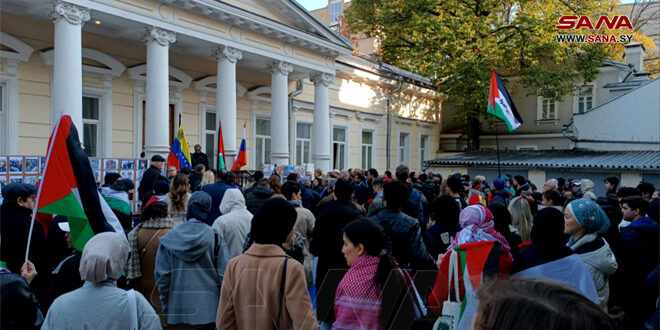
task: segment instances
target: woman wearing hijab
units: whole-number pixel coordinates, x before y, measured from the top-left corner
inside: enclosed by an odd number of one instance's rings
[[[524,278],[543,278],[565,283],[595,303],[599,302],[595,287],[587,268],[581,258],[565,245],[564,232],[564,222],[560,211],[553,208],[544,208],[537,213],[531,233],[532,243],[521,250],[513,265],[514,276]]]
[[[497,271],[497,275],[509,274],[511,268],[512,258],[507,240],[501,234],[495,230],[490,210],[480,205],[471,205],[462,210],[460,213],[459,221],[462,228],[447,250],[445,254],[439,258],[441,260],[439,270],[434,287],[428,298],[430,308],[435,315],[440,315],[442,311],[443,303],[447,296],[449,288],[448,284],[450,257],[451,253],[456,246],[462,246],[461,248],[466,250],[471,249],[483,249],[487,242],[497,242],[493,248],[499,250],[499,254],[497,259],[493,261],[492,267]],[[463,281],[459,280],[461,295],[464,293],[463,285]],[[462,274],[463,270],[459,266],[459,279],[462,279]]]
[[[154,274],[155,262],[157,253],[159,246],[159,238],[168,233],[173,228],[173,220],[168,217],[168,205],[164,202],[158,201],[148,203],[141,214],[140,223],[128,234],[129,248],[129,259],[127,267],[127,278],[134,280],[136,290],[144,295],[161,317],[162,324],[166,325],[165,317],[161,315],[162,313],[161,304]]]
[[[608,277],[615,273],[618,267],[615,257],[610,248],[607,242],[602,236],[608,229],[610,225],[609,219],[605,213],[596,202],[585,199],[579,199],[569,203],[564,211],[565,228],[564,233],[571,236],[567,245],[571,250],[580,255],[585,263],[593,279],[598,294],[599,304],[603,310],[607,311],[607,304],[609,296],[609,284]]]
[[[85,282],[83,287],[61,296],[54,301],[48,312],[42,328],[46,330],[53,329],[161,329],[160,319],[154,310],[141,293],[132,290],[128,292],[117,288],[116,280],[120,277],[125,267],[129,248],[123,233],[105,232],[96,235],[89,240],[84,248],[79,270],[81,277]]]

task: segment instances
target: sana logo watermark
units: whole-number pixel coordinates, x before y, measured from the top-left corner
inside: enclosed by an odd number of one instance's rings
[[[622,30],[624,29],[633,30],[633,26],[628,16],[624,15],[615,15],[611,17],[602,15],[596,19],[592,19],[588,16],[583,15],[579,16],[575,15],[565,15],[558,18],[558,23],[555,28],[562,31],[571,30],[581,30],[585,29],[592,30],[599,30],[604,27],[609,30]],[[633,34],[624,34],[620,35],[612,34],[555,34],[556,41],[560,43],[627,43],[632,42]]]

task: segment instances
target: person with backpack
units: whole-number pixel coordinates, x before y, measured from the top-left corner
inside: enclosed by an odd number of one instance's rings
[[[155,276],[162,305],[162,311],[166,316],[168,324],[176,326],[188,326],[195,325],[212,328],[214,323],[220,294],[220,290],[229,256],[227,246],[222,237],[215,229],[206,225],[213,199],[205,192],[197,191],[189,198],[187,210],[187,221],[175,227],[165,235],[159,238],[160,243],[156,257]]]

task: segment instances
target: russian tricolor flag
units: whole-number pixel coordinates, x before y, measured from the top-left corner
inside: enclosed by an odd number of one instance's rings
[[[235,162],[232,167],[231,171],[236,171],[240,170],[240,168],[246,165],[247,165],[246,146],[246,138],[245,140],[246,132],[246,124],[244,124],[243,132],[243,136],[239,152]]]

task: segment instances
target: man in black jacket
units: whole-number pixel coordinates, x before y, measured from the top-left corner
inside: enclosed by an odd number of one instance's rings
[[[201,146],[198,144],[194,146],[194,153],[190,155],[193,169],[196,165],[201,164],[205,166],[205,170],[209,170],[209,163],[207,155],[201,151]]]
[[[353,198],[353,189],[348,179],[338,179],[334,187],[335,200],[326,204],[316,222],[309,251],[318,257],[316,281],[317,303],[317,320],[331,324],[335,321],[333,311],[335,292],[341,279],[349,267],[342,252],[343,242],[343,228],[352,221],[361,216],[360,212],[351,202]]]
[[[142,203],[144,205],[148,199],[153,195],[153,185],[156,181],[161,180],[167,180],[161,173],[162,167],[165,160],[161,155],[155,155],[151,157],[151,162],[150,166],[144,173],[138,189],[138,196]]]
[[[417,220],[401,212],[401,209],[409,197],[409,193],[405,183],[399,181],[395,181],[384,185],[384,200],[385,208],[369,219],[382,226],[388,237],[386,247],[401,266],[414,270],[433,270],[437,269],[436,263],[432,257],[427,251],[422,239],[420,226]]]

